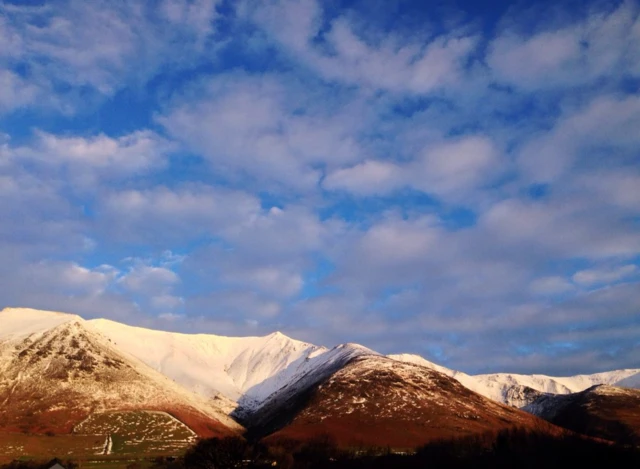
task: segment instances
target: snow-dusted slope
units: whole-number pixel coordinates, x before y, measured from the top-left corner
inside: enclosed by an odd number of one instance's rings
[[[393,359],[423,366],[443,373],[457,380],[466,387],[486,397],[505,404],[517,407],[522,407],[528,404],[543,394],[566,394],[578,392],[599,384],[634,387],[632,384],[640,382],[640,369],[617,370],[589,375],[580,375],[568,377],[554,377],[542,375],[527,375],[504,373],[477,375],[470,375],[437,365],[417,355],[402,354],[388,356]]]
[[[312,439],[320,434],[328,435],[340,445],[349,447],[368,446],[403,448],[414,448],[430,441],[485,433],[511,427],[530,428],[542,428],[538,419],[522,411],[499,404],[472,392],[455,380],[439,372],[420,366],[377,355],[364,355],[350,361],[315,385],[294,396],[284,405],[278,406],[278,410],[258,423],[259,427],[254,429],[258,435],[269,434],[273,442],[281,438]]]
[[[79,316],[64,313],[43,311],[25,308],[7,308],[0,312],[2,315],[0,321],[0,343],[8,340],[24,338],[30,335],[43,332],[65,323],[72,321],[82,320]]]
[[[182,334],[150,330],[128,326],[111,321],[101,319],[88,322],[90,326],[110,339],[120,349],[132,355],[156,370],[190,390],[207,397],[221,395],[236,402],[245,410],[252,411],[261,405],[271,395],[282,388],[334,360],[340,353],[337,348],[329,349],[294,340],[278,332],[262,337],[246,337],[242,338],[200,334]],[[347,344],[343,348],[373,352],[360,346]]]
[[[526,375],[502,373],[481,375],[473,376],[476,380],[495,393],[502,392],[512,386],[517,385],[528,387],[543,393],[558,394],[566,394],[578,392],[599,384],[613,385],[628,377],[638,373],[640,370],[636,369],[629,370],[618,370],[588,375],[579,375],[567,377],[554,377],[542,375]]]
[[[251,414],[268,402],[270,408],[285,396],[307,387],[357,356],[377,354],[366,348],[351,343],[328,349],[292,339],[278,332],[262,337],[230,337],[202,334],[183,334],[159,331],[129,326],[104,319],[85,321],[75,315],[11,308],[0,312],[0,343],[19,340],[34,334],[40,334],[69,322],[80,322],[84,328],[107,340],[114,349],[146,365],[188,391],[210,399],[216,399],[215,405],[231,413],[237,405],[236,415],[244,416]],[[437,371],[455,379],[469,389],[493,400],[517,407],[523,407],[544,393],[565,394],[584,390],[596,384],[606,384],[633,387],[640,385],[640,370],[620,370],[603,373],[558,378],[541,375],[525,375],[501,373],[473,376],[435,364],[417,355],[402,354],[388,356],[395,360],[414,364]]]
[[[407,363],[409,363],[425,367],[442,373],[457,380],[466,387],[474,391],[484,395],[483,393],[476,390],[475,388],[478,387],[482,388],[481,384],[472,376],[465,373],[447,368],[429,361],[418,355],[410,354],[397,354],[395,355],[388,355],[388,358]]]
[[[640,445],[640,390],[604,385],[595,385],[583,391],[566,395],[544,395],[522,409],[528,412],[545,419],[554,424],[576,432],[625,444]]]
[[[27,431],[70,431],[79,421],[96,412],[141,409],[165,411],[177,416],[185,423],[203,434],[227,435],[241,431],[241,427],[213,402],[190,392],[133,357],[123,354],[106,338],[88,326],[86,321],[77,316],[22,309],[5,309],[0,314],[0,424],[2,428],[17,428]]]
[[[640,389],[640,371],[636,370],[637,372],[614,383],[615,386],[630,388]]]

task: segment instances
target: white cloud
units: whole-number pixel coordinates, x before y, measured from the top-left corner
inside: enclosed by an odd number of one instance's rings
[[[243,192],[202,185],[189,185],[172,190],[161,186],[146,190],[128,190],[111,192],[102,199],[101,209],[104,215],[104,231],[123,240],[146,240],[153,243],[162,243],[167,240],[188,239],[216,235],[232,226],[243,223],[257,216],[261,210],[260,201],[253,196]]]
[[[66,191],[97,192],[102,185],[112,184],[127,178],[162,169],[166,165],[169,154],[175,149],[175,145],[151,131],[142,130],[115,138],[101,134],[89,137],[63,136],[37,131],[33,142],[20,146],[5,145],[3,153],[7,153],[5,163],[12,165],[7,169],[14,177],[24,171],[24,167],[30,168],[23,177],[38,180],[42,184],[50,185],[53,190]]]
[[[589,286],[600,284],[608,284],[613,283],[633,275],[638,271],[638,266],[631,264],[621,266],[612,268],[590,269],[578,271],[573,276],[573,281],[580,285]]]
[[[608,212],[604,206],[595,211],[588,198],[575,198],[573,199],[559,199],[542,202],[527,202],[519,200],[506,200],[498,203],[491,207],[480,221],[484,228],[502,241],[504,250],[511,246],[526,245],[531,249],[543,249],[546,253],[566,257],[604,258],[614,256],[630,256],[640,251],[640,234],[629,225],[628,221],[621,220],[616,212]]]
[[[119,284],[128,290],[137,293],[146,293],[153,292],[159,289],[164,289],[179,282],[179,278],[175,272],[167,268],[145,265],[135,265],[125,274],[118,280]]]
[[[52,289],[60,289],[61,293],[69,295],[86,295],[93,296],[102,294],[118,275],[119,271],[112,266],[102,265],[92,269],[79,265],[73,262],[51,262],[44,261],[26,266],[21,274],[28,279],[35,288]]]
[[[540,30],[531,35],[524,35],[508,30],[501,33],[490,45],[487,61],[499,81],[505,81],[520,87],[530,89],[541,89],[560,86],[570,87],[578,85],[588,84],[602,77],[618,79],[628,74],[637,75],[640,71],[640,56],[637,45],[640,41],[640,23],[637,4],[632,1],[624,1],[615,9],[590,10],[583,20],[555,29]]]
[[[505,171],[504,164],[495,145],[489,138],[482,136],[468,136],[461,138],[427,143],[413,161],[405,162],[395,162],[368,160],[355,166],[339,169],[329,174],[322,183],[327,190],[346,190],[358,195],[385,194],[404,187],[411,187],[439,197],[449,202],[470,201],[470,196],[478,189],[494,180]]]
[[[563,277],[557,276],[551,276],[549,277],[544,277],[538,278],[531,282],[530,289],[534,294],[543,295],[563,294],[572,291],[575,287],[574,285]]]
[[[553,366],[556,360],[539,352],[523,359],[517,345],[543,351],[548,337],[565,334],[600,352],[589,358],[607,364],[602,352],[622,336],[618,329],[636,319],[638,305],[637,268],[631,265],[640,250],[637,221],[640,199],[637,157],[640,105],[618,85],[638,71],[638,10],[630,2],[577,24],[522,33],[503,30],[490,46],[487,69],[475,35],[457,30],[441,37],[426,30],[390,34],[360,23],[358,11],[328,16],[319,1],[266,2],[254,15],[243,2],[239,14],[224,19],[235,37],[216,35],[217,1],[161,0],[155,9],[137,1],[119,5],[73,1],[28,9],[3,5],[0,17],[0,107],[14,110],[33,105],[51,107],[36,122],[61,133],[37,132],[32,140],[22,131],[19,146],[0,135],[0,294],[9,302],[118,318],[127,322],[230,334],[265,333],[282,326],[313,342],[360,341],[381,348],[435,346],[460,363],[478,367],[492,353],[494,366]],[[137,110],[124,127],[150,116],[175,143],[149,129],[110,135],[92,133],[97,102],[126,89],[100,113],[123,109],[119,98],[140,94],[149,107]],[[228,41],[229,51],[267,73],[232,71],[211,60],[220,40]],[[430,196],[347,201],[350,196],[384,195],[407,188]],[[141,257],[140,246],[155,253],[148,258],[108,259],[121,252]],[[119,268],[86,265],[87,252]],[[540,197],[532,195],[530,183],[548,182]],[[29,119],[31,110],[7,125],[9,130]],[[475,211],[459,224],[459,206]],[[576,264],[594,266],[570,277]],[[560,93],[537,93],[540,89],[568,87]],[[492,78],[510,86],[488,86]],[[80,116],[57,118],[78,109]],[[151,86],[141,87],[159,73]]]
[[[349,82],[366,88],[383,89],[399,92],[428,93],[440,88],[457,84],[464,75],[463,64],[475,46],[475,39],[471,37],[440,37],[425,44],[408,44],[389,38],[384,38],[378,46],[371,47],[355,33],[351,24],[344,17],[333,21],[327,40],[337,54],[326,56],[312,49],[307,50],[310,65],[315,66],[328,78]]]
[[[477,136],[471,136],[426,147],[421,158],[414,167],[410,167],[409,172],[415,186],[449,199],[464,199],[472,191],[496,178],[504,171],[497,149],[491,140],[485,137]]]
[[[286,266],[280,267],[270,265],[264,266],[249,266],[245,268],[232,265],[227,268],[225,268],[221,277],[224,282],[242,286],[245,288],[252,286],[256,287],[267,294],[279,297],[289,297],[298,293],[303,285],[303,281],[301,273],[294,270],[287,271]]]
[[[158,310],[173,310],[184,305],[185,300],[181,297],[168,294],[164,294],[162,295],[158,295],[151,297],[150,302],[153,309]],[[164,319],[169,319],[174,320],[178,319],[182,316],[174,313],[164,313],[158,316]]]
[[[313,166],[356,160],[360,155],[361,151],[354,135],[362,124],[355,117],[358,108],[327,109],[325,102],[310,102],[298,83],[282,81],[275,76],[250,76],[239,74],[230,74],[209,80],[198,99],[176,99],[172,108],[157,119],[171,135],[208,160],[215,172],[237,179],[247,175],[262,185],[278,185],[299,190],[309,190],[315,187],[322,173]]]
[[[357,195],[362,195],[385,194],[401,186],[405,177],[401,168],[397,164],[389,162],[372,160],[368,160],[355,166],[339,169],[328,175],[323,182],[324,187],[329,190],[346,190]]]
[[[216,49],[206,42],[214,31],[214,22],[217,17],[218,0],[166,0],[157,8],[136,0],[118,4],[102,1],[88,3],[80,0],[67,0],[37,7],[25,5],[5,4],[0,7],[3,19],[0,25],[0,58],[8,68],[19,65],[28,70],[27,78],[29,82],[45,89],[59,89],[61,83],[72,87],[64,105],[60,100],[55,107],[64,107],[69,111],[87,97],[74,96],[79,87],[87,87],[99,94],[110,96],[126,85],[138,85],[144,83],[156,74],[160,67],[169,63],[178,68],[192,63],[195,57]],[[37,105],[51,104],[51,99],[13,103]]]
[[[242,289],[213,292],[205,296],[191,298],[187,305],[187,309],[197,317],[205,310],[208,314],[202,319],[205,323],[212,320],[215,321],[226,321],[225,327],[217,330],[219,334],[228,331],[237,334],[249,323],[257,324],[269,319],[273,320],[282,313],[283,307],[281,303],[259,293]],[[244,334],[252,334],[245,329]],[[265,332],[273,332],[273,329],[267,330]]]
[[[36,98],[41,92],[39,87],[27,81],[9,70],[0,70],[0,115],[17,108],[33,103]],[[2,47],[0,43],[0,48]]]
[[[633,212],[638,212],[640,209],[640,173],[630,168],[624,170],[606,170],[600,171],[596,174],[590,174],[577,178],[575,185],[583,190],[592,191],[597,199],[604,201],[611,204]]]
[[[634,150],[640,141],[638,130],[640,126],[640,98],[631,96],[622,98],[610,96],[601,96],[588,103],[584,108],[575,110],[560,118],[552,130],[528,142],[522,149],[518,157],[520,166],[527,177],[537,181],[554,181],[580,163],[585,165],[603,158],[601,149],[606,148],[607,165],[611,168],[619,157],[617,153],[622,152],[622,158],[629,158],[627,153]]]
[[[500,77],[518,85],[539,86],[548,86],[549,82],[543,78],[558,75],[558,69],[576,67],[580,53],[580,36],[575,30],[562,30],[560,31],[544,32],[527,39],[507,35],[499,37],[492,43],[488,61],[490,67],[494,69]],[[575,77],[558,77],[572,82]]]
[[[255,2],[246,2],[241,12],[259,25],[289,53],[327,79],[358,85],[366,89],[382,89],[396,92],[427,93],[449,86],[459,84],[464,76],[464,64],[476,46],[477,38],[457,31],[425,41],[417,40],[408,42],[403,38],[380,34],[375,44],[370,44],[356,32],[357,26],[347,16],[340,16],[332,20],[328,32],[322,36],[326,43],[322,46],[315,46],[312,42],[323,25],[321,3],[314,0],[292,2],[282,1],[260,4],[261,8],[255,8]],[[429,38],[433,34],[424,30],[419,37]]]
[[[197,250],[187,261],[186,267],[204,279],[228,290],[241,290],[247,292],[257,292],[262,297],[280,302],[301,292],[304,285],[304,273],[315,268],[314,257],[319,255],[329,247],[341,230],[341,224],[330,221],[322,223],[312,211],[299,206],[291,205],[282,209],[274,207],[257,215],[227,226],[216,233],[223,243],[215,243]]]
[[[158,168],[165,164],[167,155],[172,148],[171,144],[153,132],[143,130],[116,138],[100,135],[86,138],[80,137],[62,137],[42,132],[38,134],[38,145],[30,154],[45,164],[64,166],[70,173],[78,173],[79,177],[87,177],[91,183],[95,173],[101,173],[110,178],[132,175]]]
[[[180,321],[185,319],[185,316],[183,315],[172,313],[163,313],[159,315],[158,314],[158,318],[163,320],[172,322],[176,321]]]

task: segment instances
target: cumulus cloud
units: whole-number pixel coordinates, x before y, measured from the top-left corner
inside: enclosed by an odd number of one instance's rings
[[[333,108],[325,103],[307,99],[295,81],[266,76],[254,77],[242,74],[232,74],[211,80],[199,88],[201,92],[197,99],[177,98],[171,108],[157,119],[170,134],[209,161],[215,170],[235,179],[247,174],[260,184],[275,184],[300,190],[314,188],[322,173],[314,166],[354,160],[360,157],[361,150],[356,137],[360,125],[355,118],[356,110],[343,107]]]
[[[117,178],[124,178],[159,169],[166,164],[168,155],[175,147],[169,142],[151,131],[143,130],[116,138],[102,134],[90,137],[59,136],[44,132],[36,132],[36,141],[31,145],[12,149],[14,159],[38,165],[40,170],[50,178],[55,175],[67,179],[72,179],[74,184],[84,189],[95,189],[98,183],[112,182]]]
[[[218,0],[163,0],[157,8],[148,6],[144,2],[134,1],[119,5],[101,1],[90,3],[73,0],[36,7],[6,3],[1,8],[3,21],[0,25],[0,59],[5,67],[26,70],[25,80],[32,94],[39,87],[38,96],[46,99],[13,101],[11,106],[49,104],[66,112],[73,111],[82,104],[77,87],[85,87],[100,95],[111,96],[128,84],[144,84],[157,73],[160,67],[170,63],[175,67],[190,66],[197,57],[207,50],[208,42],[214,32]],[[53,92],[73,99],[73,105],[46,95]]]
[[[576,272],[573,276],[573,281],[581,285],[590,286],[597,284],[610,284],[631,276],[638,271],[638,267],[633,264],[624,265],[612,268],[592,269],[583,270]]]
[[[102,199],[100,209],[104,216],[104,230],[121,239],[128,241],[144,240],[151,243],[164,243],[168,240],[184,239],[185,240],[216,235],[221,231],[256,216],[261,210],[259,199],[244,192],[196,184],[174,189],[158,186],[148,190],[127,190],[111,192]],[[161,230],[156,229],[161,226]]]
[[[638,341],[628,332],[637,330],[640,181],[637,158],[640,107],[631,85],[638,74],[638,13],[633,2],[589,8],[568,16],[561,5],[548,16],[512,7],[498,22],[494,38],[467,20],[415,21],[409,30],[392,22],[371,22],[364,3],[344,11],[313,0],[234,3],[223,8],[214,0],[164,0],[152,9],[140,1],[120,5],[70,0],[52,6],[0,6],[0,112],[11,113],[0,121],[0,292],[8,303],[78,312],[154,327],[223,334],[262,334],[278,329],[317,344],[357,340],[383,352],[415,352],[465,371],[587,371],[631,365]],[[390,7],[381,1],[379,15]]]
[[[612,167],[623,164],[633,158],[633,152],[638,143],[638,135],[637,130],[640,126],[640,99],[634,96],[621,98],[612,96],[599,96],[582,108],[569,113],[558,120],[552,130],[528,142],[524,145],[518,158],[522,171],[534,181],[546,182],[558,179],[568,171],[575,170],[577,165],[590,166],[595,165]],[[632,190],[630,194],[636,193]]]
[[[142,292],[146,293],[157,288],[164,288],[179,282],[179,277],[172,270],[162,267],[143,265],[138,265],[133,267],[123,276],[119,279],[119,283],[128,290],[138,293]]]
[[[596,9],[578,22],[573,21],[559,29],[550,29],[549,24],[554,26],[553,22],[545,23],[540,20],[537,31],[529,35],[510,30],[503,31],[490,45],[487,61],[499,81],[507,82],[519,87],[534,89],[587,85],[601,78],[619,79],[625,76],[637,76],[640,71],[640,55],[636,46],[640,40],[640,23],[637,3],[630,1],[620,2],[616,8]]]
[[[41,91],[38,86],[28,82],[16,74],[9,70],[0,70],[0,115],[17,108],[33,103]]]
[[[397,164],[390,162],[372,160],[368,160],[364,162],[351,167],[343,168],[338,169],[326,177],[323,182],[323,186],[329,190],[345,190],[353,193],[357,195],[363,195],[384,194],[402,186],[405,175],[402,169]]]
[[[257,24],[275,41],[283,46],[285,50],[327,79],[340,81],[374,90],[380,89],[403,93],[426,93],[459,83],[465,75],[465,63],[475,48],[478,38],[463,31],[456,31],[433,38],[431,31],[423,31],[421,38],[430,38],[407,43],[406,38],[380,34],[373,44],[358,33],[356,24],[348,16],[339,16],[331,21],[327,31],[322,34],[323,45],[316,45],[314,39],[318,37],[323,26],[321,3],[314,0],[292,2],[280,1],[266,4],[258,2],[246,2],[242,12],[251,20]]]
[[[533,293],[543,295],[550,295],[566,293],[574,289],[575,288],[573,284],[562,277],[558,276],[554,276],[550,277],[544,277],[536,279],[530,284],[530,288]]]
[[[469,197],[478,189],[496,179],[503,173],[499,152],[491,140],[481,136],[468,136],[464,138],[428,143],[412,161],[401,163],[383,161],[369,160],[354,166],[336,170],[328,175],[323,182],[324,187],[330,190],[345,190],[358,195],[372,195],[389,193],[404,187],[410,187],[438,197],[450,202],[469,201]]]

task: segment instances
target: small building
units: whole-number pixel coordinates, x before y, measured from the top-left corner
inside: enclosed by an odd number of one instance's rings
[[[58,462],[54,460],[46,466],[50,469],[67,469]]]

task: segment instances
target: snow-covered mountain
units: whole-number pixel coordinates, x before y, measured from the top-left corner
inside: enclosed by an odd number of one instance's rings
[[[43,432],[47,431],[67,433],[88,416],[98,412],[143,409],[170,412],[202,435],[230,435],[244,430],[227,413],[212,401],[192,393],[133,357],[125,354],[78,316],[25,309],[5,309],[0,314],[0,428],[32,432]]]
[[[328,349],[292,339],[278,332],[262,337],[229,337],[201,334],[183,334],[157,331],[128,326],[111,321],[100,319],[87,322],[90,326],[112,340],[119,350],[125,351],[186,388],[205,397],[222,396],[238,404],[243,412],[251,412],[260,407],[271,395],[313,373],[321,375],[323,369],[333,369],[333,364],[344,362],[345,357],[376,353],[366,348],[355,344],[347,344]]]
[[[627,387],[637,387],[640,383],[640,369],[617,370],[589,375],[579,375],[567,377],[556,377],[541,375],[526,375],[506,373],[500,373],[476,375],[470,375],[443,367],[433,363],[417,355],[405,354],[389,355],[389,357],[397,360],[420,365],[438,371],[456,379],[466,387],[490,399],[515,407],[523,407],[544,394],[568,394],[578,392],[599,384]]]
[[[473,376],[437,365],[416,355],[393,355],[385,357],[365,347],[354,344],[343,344],[330,349],[292,339],[278,332],[262,337],[228,337],[206,334],[184,334],[158,331],[129,326],[104,319],[86,320],[74,315],[26,309],[8,308],[0,312],[0,405],[0,429],[28,425],[34,428],[46,421],[50,427],[69,429],[77,419],[88,413],[117,408],[142,408],[168,411],[192,427],[210,428],[209,434],[242,431],[238,421],[263,434],[282,428],[303,411],[299,407],[303,397],[323,395],[326,380],[351,379],[358,373],[372,373],[372,367],[385,376],[395,376],[383,385],[397,388],[394,395],[402,396],[410,391],[399,384],[409,368],[412,378],[404,384],[409,387],[422,373],[424,380],[446,384],[452,378],[468,390],[503,404],[521,408],[547,393],[566,394],[583,390],[595,384],[638,386],[640,370],[624,370],[562,378],[539,375],[495,374]],[[428,406],[424,409],[423,423],[438,413]],[[39,416],[32,423],[25,421],[24,415]],[[336,403],[341,409],[349,403]],[[387,391],[376,388],[380,396]],[[399,410],[404,404],[394,403]]]
[[[270,435],[267,440],[292,439],[311,439],[320,434],[328,435],[341,446],[390,446],[396,448],[414,448],[430,441],[490,432],[512,427],[535,429],[539,431],[555,431],[551,427],[528,413],[500,404],[471,391],[452,378],[431,369],[377,355],[362,355],[352,360],[320,382],[296,394],[291,394],[288,401],[279,405],[264,421],[259,422],[258,435]]]

